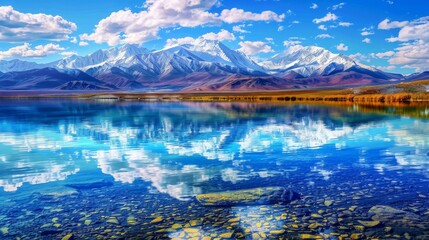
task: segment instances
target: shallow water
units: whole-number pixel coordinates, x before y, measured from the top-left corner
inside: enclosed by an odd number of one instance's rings
[[[328,239],[351,238],[427,239],[429,235],[429,120],[429,108],[377,108],[375,112],[358,106],[272,105],[241,103],[103,103],[58,100],[0,101],[0,239],[102,239],[121,238],[126,239],[213,238],[234,239],[323,238]],[[203,206],[194,198],[198,194],[270,186],[281,186],[299,193],[301,198],[290,203],[262,205],[218,207]]]

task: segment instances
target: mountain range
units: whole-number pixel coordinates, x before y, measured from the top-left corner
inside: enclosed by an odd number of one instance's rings
[[[299,45],[293,46],[263,62],[257,62],[240,51],[230,49],[221,42],[197,38],[193,44],[176,45],[160,50],[153,51],[134,45],[125,45],[104,50],[99,50],[87,56],[70,56],[54,62],[42,64],[18,60],[0,61],[0,90],[105,90],[128,91],[247,91],[334,87],[343,87],[382,84],[397,81],[410,80],[427,76],[427,72],[405,77],[399,74],[392,74],[360,63],[347,56],[333,53],[320,47]]]

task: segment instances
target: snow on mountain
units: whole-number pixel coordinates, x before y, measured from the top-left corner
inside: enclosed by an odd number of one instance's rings
[[[177,45],[175,46],[157,51],[158,52],[168,52],[172,53],[199,61],[222,64],[240,68],[245,69],[248,71],[257,71],[264,72],[264,69],[255,62],[250,58],[244,54],[238,51],[232,50],[222,43],[218,41],[214,40],[208,40],[202,37],[200,37],[192,44]]]
[[[148,52],[148,50],[137,45],[125,44],[125,45],[104,50],[99,50],[89,55],[85,56],[78,56],[74,55],[63,59],[55,63],[55,67],[59,68],[76,69],[85,70],[89,68],[104,64],[114,65],[118,62],[124,59],[138,55],[143,54]]]
[[[304,77],[309,77],[321,75],[330,75],[338,72],[345,71],[352,68],[360,68],[372,71],[378,71],[377,69],[358,63],[349,57],[339,54],[335,54],[323,48],[315,46],[305,46],[297,45],[289,47],[289,48],[281,53],[274,56],[270,59],[260,64],[273,74],[282,74],[294,72]]]
[[[221,42],[199,38],[191,44],[176,45],[160,50],[151,52],[144,48],[134,45],[126,45],[98,51],[86,56],[71,56],[51,63],[41,64],[19,60],[5,61],[0,61],[0,72],[4,72],[1,77],[4,84],[13,87],[20,76],[31,77],[28,73],[10,75],[9,72],[22,72],[49,67],[59,72],[45,71],[36,72],[47,76],[33,76],[39,82],[44,78],[48,79],[53,75],[62,75],[67,76],[68,81],[60,84],[60,88],[69,89],[102,89],[106,87],[112,89],[151,89],[196,90],[226,90],[269,90],[308,87],[319,87],[380,84],[393,79],[403,79],[402,75],[386,73],[375,68],[361,64],[346,56],[339,54],[335,54],[323,48],[314,46],[293,46],[265,61],[259,64],[243,53],[229,48]],[[103,83],[87,81],[82,82],[82,72]]]

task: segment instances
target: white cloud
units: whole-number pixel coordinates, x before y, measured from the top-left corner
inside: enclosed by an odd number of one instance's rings
[[[90,44],[88,42],[84,41],[80,41],[79,44],[79,46],[87,46]]]
[[[302,42],[298,40],[287,40],[283,42],[283,44],[286,48],[287,47],[298,45],[301,45]]]
[[[399,32],[397,37],[393,36],[385,40],[391,42],[403,42],[400,47],[395,48],[395,54],[391,56],[388,62],[393,65],[402,65],[402,67],[411,68],[415,69],[417,71],[422,71],[429,70],[429,15],[409,22],[401,28]],[[392,22],[388,22],[382,27],[392,27]],[[396,26],[403,24],[404,23],[395,23]]]
[[[420,39],[426,41],[424,42],[429,42],[429,16],[421,18],[420,18],[410,22],[409,24],[401,28],[401,30],[400,30],[397,38],[391,38],[392,41],[401,41],[403,42]]]
[[[388,60],[389,63],[395,65],[403,65],[404,67],[413,68],[417,71],[424,71],[429,70],[429,42],[422,40],[417,40],[403,45],[395,49],[396,51],[394,56]]]
[[[396,53],[393,51],[386,51],[388,52],[375,53],[371,53],[371,57],[376,58],[384,58],[391,57]]]
[[[186,37],[182,38],[175,38],[167,39],[165,46],[165,48],[167,48],[178,45],[191,44],[193,44],[194,43],[196,39],[192,37]]]
[[[320,25],[319,24],[318,29],[322,30],[327,31],[327,27],[324,25]]]
[[[248,55],[254,55],[260,53],[266,53],[273,52],[271,46],[267,45],[267,43],[260,41],[250,42],[252,41],[246,41],[242,42],[239,42],[240,47],[241,46],[238,50]]]
[[[78,41],[76,37],[71,37],[70,40],[71,43],[75,43],[75,45]]]
[[[353,25],[353,23],[347,22],[341,22],[340,21],[339,26],[345,27],[349,27]]]
[[[295,20],[291,22],[293,23],[291,24],[299,24],[301,22],[297,20]]]
[[[280,32],[284,30],[284,26],[279,26],[277,30],[278,31]]]
[[[348,51],[348,46],[347,46],[342,43],[340,43],[340,44],[336,46],[336,49],[340,51]]]
[[[315,37],[317,39],[321,39],[334,38],[334,37],[328,34],[320,34]]]
[[[372,66],[383,71],[388,71],[395,70],[396,68],[396,66],[390,65],[388,66]]]
[[[332,6],[332,10],[335,10],[343,8],[343,6],[346,4],[343,2]]]
[[[52,54],[57,53],[65,49],[59,46],[61,45],[51,43],[44,45],[38,45],[33,48],[31,48],[31,44],[27,43],[23,43],[25,44],[19,46],[13,47],[6,51],[0,51],[0,59],[11,58],[23,58],[44,57],[48,55],[48,54]]]
[[[25,42],[38,40],[42,39],[47,40],[67,40],[70,34],[77,29],[76,24],[68,21],[59,16],[54,16],[41,13],[37,14],[23,13],[14,10],[12,6],[0,6],[0,41],[17,42]]]
[[[77,55],[77,52],[73,51],[67,51],[59,53],[63,56],[69,57],[70,56]]]
[[[330,12],[326,14],[327,15],[321,18],[317,18],[313,19],[313,23],[314,23],[318,24],[323,22],[334,21],[338,19],[338,17],[334,14]]]
[[[223,28],[220,32],[216,33],[213,32],[207,33],[201,36],[203,38],[210,40],[224,41],[229,40],[234,40],[236,39],[234,35],[234,34],[224,29]],[[177,45],[189,44],[193,44],[196,40],[195,38],[191,37],[186,37],[182,38],[175,38],[167,39],[166,43],[165,48],[171,47]]]
[[[366,38],[361,41],[365,43],[370,43],[371,41],[371,39],[367,38]]]
[[[310,7],[312,9],[317,9],[318,7],[319,6],[315,3],[312,3]]]
[[[405,26],[410,22],[406,21],[401,21],[403,22],[395,21],[390,21],[390,20],[386,18],[378,24],[378,29],[386,30],[391,29],[397,28],[401,28]]]
[[[221,29],[221,31],[217,33],[212,33],[214,32],[207,33],[201,36],[204,38],[208,40],[226,41],[227,40],[234,40],[236,39],[233,33],[230,32],[224,29]]]
[[[233,30],[234,32],[245,33],[249,33],[251,32],[243,29],[244,26],[242,25],[236,25],[238,26],[233,26]]]
[[[234,23],[246,21],[274,21],[281,22],[285,18],[285,14],[283,14],[279,15],[271,11],[264,11],[258,14],[257,13],[247,12],[242,9],[233,8],[231,9],[226,9],[221,12],[220,19],[225,22],[228,23]]]
[[[362,32],[361,33],[362,36],[367,36],[372,35],[375,33],[371,31],[364,31]]]
[[[271,11],[264,11],[260,13],[245,12],[244,10],[235,8],[223,10],[220,14],[207,11],[220,2],[217,0],[147,0],[144,6],[146,8],[139,12],[133,12],[129,9],[121,10],[113,13],[98,23],[95,30],[92,34],[82,34],[80,37],[82,41],[93,41],[97,43],[106,43],[109,45],[115,45],[125,43],[140,44],[154,39],[159,38],[159,33],[162,29],[178,27],[195,27],[209,24],[218,25],[223,22],[232,23],[247,21],[283,21],[285,14],[279,15]]]
[[[274,39],[269,37],[268,37],[264,39],[266,40],[266,41],[272,44],[274,43]]]
[[[366,55],[361,53],[357,53],[349,55],[349,57],[356,61],[363,61],[370,62],[370,58]]]

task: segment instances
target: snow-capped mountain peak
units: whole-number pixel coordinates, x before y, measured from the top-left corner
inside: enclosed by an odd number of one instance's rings
[[[354,60],[346,56],[339,54],[335,54],[323,48],[315,46],[306,46],[296,45],[290,47],[281,53],[274,56],[267,61],[261,63],[265,68],[271,71],[293,71],[305,77],[315,75],[327,75],[333,72],[345,70],[358,65]]]
[[[149,87],[154,90],[160,89],[177,90],[206,90],[210,91],[216,89],[226,90],[237,89],[268,89],[272,90],[310,85],[318,87],[322,86],[351,85],[367,84],[371,82],[381,83],[385,80],[402,79],[401,75],[386,73],[377,69],[357,62],[348,56],[333,53],[323,48],[315,46],[293,46],[267,60],[260,65],[242,52],[230,49],[227,45],[217,41],[198,38],[191,43],[173,46],[157,51],[149,51],[136,45],[124,45],[108,49],[100,50],[86,56],[69,56],[53,63],[41,64],[17,60],[7,61],[0,61],[0,73],[21,72],[26,76],[33,73],[24,71],[51,67],[50,71],[41,71],[40,74],[54,75],[59,72],[72,80],[85,80],[85,83],[78,82],[68,83],[66,88],[87,87],[88,83],[82,75],[84,73],[101,82],[92,87],[100,87],[102,82],[118,89],[142,89]],[[5,84],[14,84],[15,79],[20,79],[20,73],[11,74],[0,74],[0,82],[3,78]],[[27,86],[17,86],[13,85],[8,88],[24,88]],[[301,78],[309,78],[300,83]],[[51,71],[54,67],[58,71]]]
[[[139,47],[138,45],[126,44],[119,47],[115,47],[108,49],[103,50],[99,50],[93,53],[86,56],[73,56],[65,58],[59,61],[54,66],[58,68],[79,69],[83,70],[103,64],[108,63],[114,65],[116,62],[124,60],[124,59],[138,55],[147,53],[148,51],[147,49]]]

